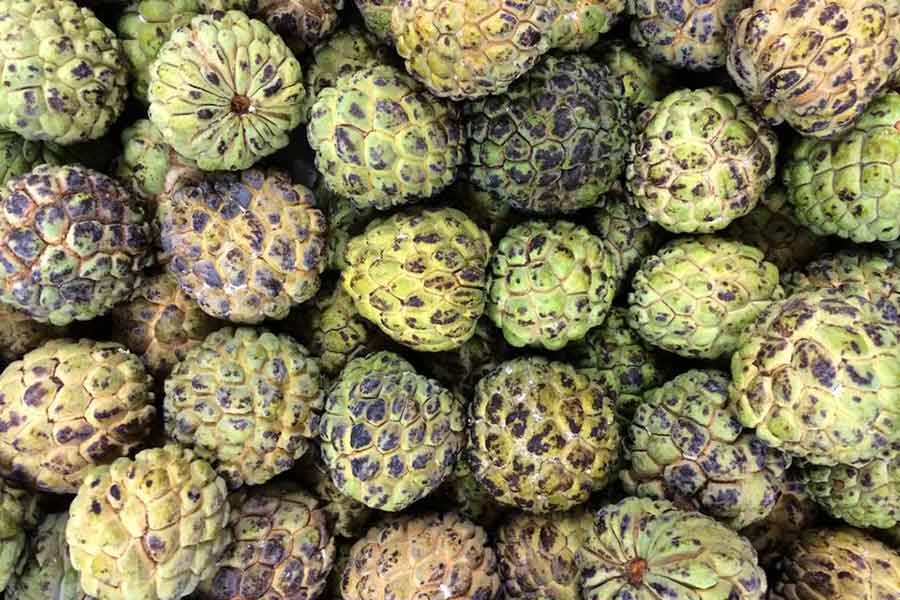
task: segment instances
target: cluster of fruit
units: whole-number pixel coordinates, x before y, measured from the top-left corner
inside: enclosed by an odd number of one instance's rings
[[[478,0],[339,0],[0,0],[0,459],[0,591],[10,600],[899,600],[900,577],[900,2],[890,0]]]

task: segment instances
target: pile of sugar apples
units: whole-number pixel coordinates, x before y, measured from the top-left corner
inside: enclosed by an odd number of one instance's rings
[[[900,600],[900,3],[886,0],[0,0],[0,596],[7,600]]]

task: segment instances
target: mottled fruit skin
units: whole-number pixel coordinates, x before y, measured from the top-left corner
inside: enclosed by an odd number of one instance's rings
[[[652,105],[639,116],[635,127],[637,132],[631,146],[626,173],[628,189],[634,203],[646,211],[650,220],[675,233],[710,233],[724,228],[732,221],[747,214],[752,210],[775,175],[775,158],[779,145],[775,133],[756,116],[740,97],[717,88],[704,88],[696,90],[678,90]]]
[[[114,174],[131,191],[148,202],[148,209],[154,212],[163,195],[171,191],[182,178],[189,180],[198,178],[201,173],[194,162],[180,155],[166,142],[159,128],[147,119],[139,119],[121,133],[122,154],[116,160]]]
[[[629,323],[647,342],[685,357],[714,359],[726,356],[738,348],[741,335],[771,303],[784,297],[777,268],[765,260],[762,252],[755,247],[712,236],[678,238],[663,247],[658,253],[644,260],[633,279],[628,312]]]
[[[474,335],[458,348],[429,355],[425,363],[428,371],[437,379],[467,400],[473,396],[475,385],[485,374],[504,360],[509,351],[501,332],[485,317],[478,322]]]
[[[200,585],[201,597],[207,600],[247,600],[254,598],[269,600],[303,600],[317,597],[324,590],[327,577],[334,563],[335,547],[331,526],[322,502],[292,482],[285,481],[238,491],[230,499],[232,509],[230,526],[232,541],[216,565],[215,574]]]
[[[502,92],[517,78],[531,69],[539,58],[551,48],[553,27],[560,12],[554,0],[540,0],[518,3],[495,0],[398,0],[391,16],[391,30],[397,51],[405,61],[407,71],[423,83],[432,94],[457,100],[471,99]]]
[[[801,139],[791,147],[782,175],[790,203],[798,220],[818,235],[836,235],[856,242],[889,241],[900,238],[900,92],[887,92],[869,104],[860,119],[846,129],[840,138],[833,140]]]
[[[861,531],[849,528],[835,529],[817,529],[804,532],[790,547],[777,567],[771,581],[769,600],[842,600],[846,599],[889,600],[900,595],[900,555]]]
[[[286,44],[263,23],[237,11],[195,16],[189,25],[175,30],[150,67],[149,118],[159,127],[168,143],[180,154],[195,161],[203,170],[239,170],[249,168],[260,159],[286,146],[289,140],[288,135],[301,121],[304,94],[301,67]]]
[[[317,199],[323,207],[328,225],[326,243],[327,265],[326,270],[341,271],[347,266],[344,255],[347,244],[351,238],[361,234],[378,213],[376,209],[369,207],[359,208],[350,199],[338,195],[327,189],[320,178],[314,191]]]
[[[319,286],[319,276],[325,269],[325,218],[310,190],[301,185],[294,185],[287,173],[275,170],[265,171],[251,169],[237,173],[212,174],[197,182],[178,188],[161,218],[163,251],[172,258],[167,267],[178,279],[182,289],[213,317],[238,323],[258,324],[266,318],[279,319],[286,317],[292,305],[301,303],[314,296]]]
[[[0,321],[3,325],[0,329],[0,360],[7,363],[17,360],[27,353],[35,349],[51,338],[64,336],[65,328],[59,328],[33,320],[29,315],[6,304],[0,303]]]
[[[349,361],[328,394],[319,427],[322,457],[336,486],[345,494],[373,508],[391,512],[400,511],[433,491],[449,476],[464,445],[464,410],[459,398],[435,381],[420,375],[405,360],[390,352],[382,352]]]
[[[805,137],[836,137],[847,130],[886,84],[900,61],[900,6],[889,0],[812,0],[800,3],[788,3],[781,0],[756,0],[736,17],[733,27],[727,59],[728,72],[749,101],[770,123],[777,124],[785,121]]]
[[[353,545],[348,563],[342,578],[341,591],[344,600],[383,600],[390,597],[399,600],[415,600],[419,598],[442,598],[446,600],[488,600],[496,597],[500,590],[496,556],[489,545],[486,532],[480,527],[454,513],[439,514],[427,513],[421,516],[404,516],[390,517],[369,530],[367,534]]]
[[[0,300],[25,312],[38,321],[64,326],[75,320],[89,320],[105,313],[116,304],[128,297],[139,282],[140,271],[147,265],[150,240],[150,228],[137,201],[116,181],[100,173],[81,167],[57,167],[42,164],[28,174],[9,180],[0,192]]]
[[[588,512],[576,510],[568,513],[547,515],[536,515],[525,513],[514,513],[498,527],[496,549],[506,600],[529,600],[539,598],[549,600],[581,600],[577,555],[592,519]]]
[[[201,581],[212,575],[216,561],[231,540],[228,526],[230,513],[225,483],[206,462],[199,459],[189,450],[171,444],[139,452],[133,459],[119,458],[112,465],[97,468],[85,480],[70,507],[66,533],[72,564],[80,574],[80,584],[89,595],[111,600],[174,600],[190,595]]]
[[[605,67],[585,55],[546,56],[528,74],[517,81],[504,93],[468,103],[465,107],[468,131],[469,179],[476,187],[521,210],[540,213],[570,213],[595,204],[624,172],[626,155],[631,132],[628,109],[620,88]]]
[[[472,337],[486,304],[486,272],[491,246],[489,236],[461,211],[449,208],[414,208],[371,223],[364,233],[349,241],[345,251],[347,266],[342,273],[341,283],[362,316],[376,324],[389,337],[420,352],[434,352],[456,348]]]
[[[510,512],[510,507],[497,502],[494,497],[480,481],[475,477],[469,464],[465,457],[461,456],[457,462],[452,473],[445,481],[442,486],[429,497],[428,501],[443,512],[455,512],[488,530],[493,530],[501,518]]]
[[[613,476],[618,457],[620,434],[614,415],[615,390],[607,389],[565,363],[549,361],[541,357],[510,359],[478,381],[475,397],[469,407],[469,436],[468,457],[476,477],[498,501],[528,512],[543,513],[568,509],[585,501],[592,492],[603,488]]]
[[[610,40],[601,42],[592,48],[589,54],[606,67],[615,81],[622,86],[625,99],[634,115],[647,108],[656,101],[668,94],[673,83],[670,70],[665,66],[652,60],[646,52],[640,51],[618,40]]]
[[[22,562],[28,539],[26,533],[36,527],[40,514],[37,495],[32,494],[12,485],[0,478],[0,590],[6,588],[12,577],[20,573],[20,569],[24,566]]]
[[[630,31],[632,41],[647,52],[653,59],[677,68],[695,71],[707,71],[725,66],[728,47],[727,34],[738,13],[749,4],[751,0],[677,0],[670,2],[659,0],[628,0],[628,12],[633,16]]]
[[[26,561],[19,572],[10,581],[6,591],[7,597],[22,600],[94,600],[83,591],[79,582],[79,575],[71,563],[65,537],[65,532],[68,516],[66,512],[46,516],[30,541]]]
[[[583,338],[590,329],[603,323],[619,283],[619,266],[604,241],[590,233],[587,228],[567,221],[528,221],[509,230],[499,242],[491,263],[487,315],[495,325],[501,329],[507,342],[515,347],[536,346],[556,350]]]
[[[862,296],[837,294],[832,290],[796,294],[773,305],[762,315],[731,359],[732,385],[731,394],[738,418],[747,427],[755,427],[758,436],[768,445],[781,448],[814,464],[831,465],[840,463],[858,465],[897,448],[900,443],[900,390],[896,366],[900,356],[900,335],[896,322],[885,322],[876,306]]]
[[[289,469],[308,450],[318,425],[318,416],[324,401],[319,364],[304,347],[289,337],[255,329],[226,327],[209,335],[200,346],[188,352],[184,360],[177,364],[165,383],[164,422],[167,436],[185,446],[193,448],[199,457],[209,461],[232,487],[260,484]]]
[[[50,341],[7,367],[0,376],[0,474],[36,489],[60,494],[75,493],[92,466],[108,463],[140,446],[154,424],[156,412],[153,402],[153,382],[138,358],[114,342],[75,341],[62,339]]]
[[[348,539],[356,539],[364,533],[367,523],[376,512],[364,504],[346,495],[332,482],[327,469],[319,455],[318,448],[304,455],[291,473],[302,486],[322,502],[322,509],[326,514],[332,527],[334,535]],[[335,578],[333,572],[328,580]]]
[[[729,380],[724,373],[712,370],[690,370],[645,394],[644,401],[636,408],[626,440],[628,461],[621,475],[626,493],[669,500],[684,510],[698,510],[723,522],[734,529],[740,529],[767,516],[779,498],[784,472],[791,464],[791,458],[777,449],[768,448],[750,431],[745,431],[729,405]]]
[[[870,527],[887,529],[900,524],[900,454],[894,453],[888,458],[876,458],[858,467],[845,465],[827,466],[808,465],[805,471],[809,494],[833,516],[857,527]]]
[[[566,51],[581,51],[586,50],[596,44],[601,35],[609,31],[619,20],[625,8],[625,0],[554,0],[558,13],[551,32],[551,44],[554,49]]]
[[[2,0],[0,4],[0,74],[0,128],[13,131],[28,139],[68,144],[102,137],[122,112],[127,94],[128,66],[119,40],[88,8],[80,8],[73,0]]]
[[[8,180],[27,172],[42,162],[42,143],[28,140],[13,132],[0,130],[0,187]]]
[[[368,31],[374,35],[381,43],[391,43],[391,18],[394,6],[398,3],[398,0],[353,0],[361,16]]]
[[[661,228],[649,220],[645,211],[627,201],[624,190],[618,189],[606,197],[604,204],[589,214],[588,226],[595,235],[606,242],[607,248],[612,251],[619,266],[620,278],[617,293],[621,293],[629,286],[634,271],[643,259],[656,251],[666,236]]]
[[[607,600],[613,598],[633,598],[637,600],[650,600],[661,597],[706,600],[736,599],[745,600],[762,600],[768,587],[765,574],[758,565],[756,554],[749,542],[720,523],[699,513],[680,511],[668,501],[628,498],[618,503],[603,508],[596,513],[593,524],[587,531],[578,558],[581,569],[582,599],[587,600]]]
[[[457,168],[464,161],[464,141],[455,105],[424,92],[412,78],[394,67],[376,64],[356,71],[338,80],[335,86],[320,91],[310,112],[307,133],[311,145],[316,154],[316,165],[329,189],[352,200],[357,206],[384,209],[434,195],[453,181]]]

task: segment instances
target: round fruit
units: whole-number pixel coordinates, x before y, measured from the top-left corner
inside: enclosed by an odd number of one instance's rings
[[[14,361],[31,351],[50,339],[63,336],[65,331],[63,328],[57,328],[47,324],[35,321],[25,313],[5,304],[0,303],[0,345],[0,359],[6,363]]]
[[[509,512],[509,507],[498,503],[490,492],[475,477],[468,462],[463,456],[459,458],[452,473],[443,484],[429,499],[434,504],[443,511],[455,512],[481,526],[489,530],[493,528],[501,517]]]
[[[68,518],[67,512],[47,516],[31,539],[27,559],[20,571],[12,578],[6,591],[8,598],[18,600],[94,600],[81,589],[78,572],[72,566],[65,538],[65,531]]]
[[[565,51],[574,51],[585,50],[596,44],[601,35],[609,31],[619,20],[625,8],[625,0],[556,0],[555,3],[558,13],[551,32],[551,44],[553,48]]]
[[[362,18],[367,29],[371,33],[382,43],[391,43],[391,17],[394,6],[398,3],[398,0],[355,0],[355,4]]]
[[[475,385],[484,375],[505,359],[508,349],[501,332],[490,323],[485,317],[478,321],[474,335],[459,347],[452,350],[434,353],[425,357],[425,364],[428,371],[450,389],[455,391],[463,398],[468,399],[473,396]]]
[[[343,6],[343,0],[198,0],[203,13],[233,10],[241,11],[264,22],[289,45],[293,52],[297,55],[327,38],[338,25],[338,10]]]
[[[199,457],[209,461],[233,488],[264,483],[276,475],[289,469],[309,448],[318,424],[318,414],[323,405],[322,383],[318,363],[305,348],[290,338],[260,330],[226,327],[209,335],[200,346],[189,351],[184,360],[177,364],[165,384],[164,419],[167,436],[185,446],[193,448]]]
[[[380,352],[367,357],[350,360],[328,394],[319,428],[322,456],[334,483],[343,493],[373,508],[393,512],[402,510],[433,491],[449,476],[464,444],[464,410],[458,398],[436,382],[416,373],[411,365],[394,353]]]
[[[775,161],[778,145],[776,134],[760,121],[740,97],[717,88],[705,88],[696,90],[678,90],[652,105],[638,117],[626,174],[631,200],[646,211],[650,220],[675,233],[708,233],[722,229],[735,219],[745,215],[752,210],[775,175]]]
[[[194,162],[180,155],[165,141],[159,128],[147,119],[140,119],[124,130],[121,135],[122,152],[115,165],[115,176],[140,197],[148,202],[148,207],[154,214],[163,194],[172,192],[179,181],[199,178],[200,173]]]
[[[350,199],[342,197],[332,192],[320,183],[314,190],[317,199],[323,207],[328,225],[326,243],[327,264],[326,269],[334,271],[343,271],[347,266],[345,259],[346,246],[350,239],[362,233],[367,225],[378,212],[372,207],[359,208]]]
[[[607,248],[612,251],[619,267],[620,277],[618,293],[628,286],[635,269],[645,257],[653,253],[664,239],[663,231],[648,219],[645,211],[628,202],[626,198],[618,196],[618,193],[625,195],[622,191],[610,195],[604,205],[591,212],[589,218],[589,227],[594,234],[606,242]]]
[[[239,170],[249,168],[260,159],[288,145],[288,134],[301,122],[304,91],[300,66],[287,45],[263,23],[236,11],[195,16],[189,25],[175,30],[150,67],[149,118],[160,128],[166,141],[180,154],[194,161],[203,170]]]
[[[894,453],[888,458],[876,458],[858,467],[845,465],[827,466],[808,466],[805,471],[809,494],[833,516],[839,518],[856,527],[873,527],[887,529],[900,524],[900,454]]]
[[[633,114],[637,114],[666,95],[671,87],[671,72],[667,67],[653,61],[643,52],[630,47],[623,42],[615,40],[600,42],[590,51],[590,55],[608,68],[611,76],[623,89],[625,99]]]
[[[116,304],[126,299],[138,284],[140,272],[147,264],[150,241],[150,228],[138,203],[118,182],[102,174],[80,167],[55,167],[41,164],[28,174],[10,180],[0,192],[0,300],[27,313],[36,320],[63,326],[75,320],[89,320],[105,313]]]
[[[306,454],[294,469],[293,473],[301,484],[322,502],[322,509],[327,515],[336,536],[355,539],[361,536],[365,532],[365,527],[375,511],[364,504],[342,493],[340,489],[332,482],[326,467],[320,458],[318,448]]]
[[[603,488],[614,475],[619,451],[619,429],[614,416],[614,391],[608,390],[567,364],[538,357],[512,359],[502,364],[478,382],[475,397],[469,407],[470,422],[468,456],[476,477],[498,501],[534,513],[565,510],[585,501],[592,492]]]
[[[0,130],[0,186],[6,183],[6,181],[29,171],[43,162],[42,151],[42,143],[28,140],[15,133]]]
[[[363,234],[350,240],[345,251],[346,268],[342,273],[342,285],[352,298],[359,313],[374,323],[392,339],[421,352],[432,352],[457,348],[473,336],[478,320],[484,312],[486,299],[486,269],[490,252],[490,241],[487,234],[459,210],[448,208],[415,208],[372,222]]]
[[[70,507],[66,533],[72,563],[80,575],[80,583],[87,594],[109,600],[175,600],[191,594],[200,582],[213,574],[216,561],[231,540],[226,485],[206,462],[176,444],[139,452],[133,459],[119,458],[111,465],[97,468],[85,480]]]
[[[40,514],[38,506],[38,497],[14,486],[0,478],[0,591],[4,590],[13,577],[20,573],[20,569],[24,566],[22,562],[28,539],[26,532],[34,528],[37,524]],[[8,593],[10,600],[19,598]]]

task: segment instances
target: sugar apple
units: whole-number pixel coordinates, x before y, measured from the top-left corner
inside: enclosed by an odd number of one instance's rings
[[[469,438],[468,457],[476,477],[498,501],[534,513],[566,510],[585,501],[593,491],[602,489],[614,475],[619,449],[619,428],[614,416],[615,391],[605,388],[568,364],[550,361],[541,357],[525,357],[506,361],[479,381],[474,399],[469,406]]]
[[[109,463],[142,445],[155,421],[153,382],[139,359],[118,343],[60,339],[50,341],[7,367],[0,376],[0,475],[40,490],[61,494],[74,493],[94,465]]]
[[[481,190],[463,175],[447,191],[447,195],[451,197],[456,205],[460,208],[495,240],[502,236],[510,226],[526,220],[525,214],[514,211],[509,204],[488,192]]]
[[[502,330],[507,342],[516,347],[531,345],[556,350],[583,338],[591,328],[603,323],[619,284],[620,272],[618,263],[608,245],[585,227],[566,221],[528,221],[509,230],[499,243],[492,260],[488,296],[487,316]]]
[[[150,67],[150,81],[148,91],[150,120],[161,130],[166,141],[180,154],[194,161],[203,170],[239,170],[249,168],[260,159],[287,145],[288,135],[301,121],[304,90],[300,65],[287,45],[263,23],[237,11],[195,16],[189,25],[175,30]]]
[[[574,51],[585,50],[596,44],[601,35],[609,31],[619,20],[625,9],[625,0],[554,0],[558,13],[551,32],[551,44],[553,48],[565,51]]]
[[[756,116],[740,97],[717,88],[705,88],[694,90],[683,89],[673,92],[639,115],[626,173],[628,189],[634,202],[645,210],[650,220],[675,233],[708,233],[722,229],[735,219],[744,216],[752,210],[775,175],[775,161],[778,145],[776,134]]]
[[[677,0],[673,2],[658,0],[628,0],[627,9],[632,18],[630,32],[631,38],[637,46],[645,50],[653,59],[677,68],[695,71],[707,71],[725,66],[728,47],[727,34],[738,13],[748,4],[750,0]]]
[[[625,99],[633,114],[637,114],[669,93],[671,86],[672,72],[665,65],[652,61],[645,52],[617,40],[601,41],[588,52],[601,64],[606,66],[612,78],[622,86]]]
[[[0,303],[0,345],[0,361],[7,363],[17,360],[27,353],[35,349],[52,338],[61,337],[65,334],[65,329],[53,326],[35,321],[25,313],[6,304]]]
[[[65,531],[68,519],[67,513],[59,513],[46,516],[30,541],[26,561],[19,571],[10,581],[6,592],[8,598],[18,600],[94,600],[81,589],[78,572],[72,566],[65,537]]]
[[[399,0],[355,0],[355,4],[361,16],[368,31],[374,35],[381,43],[391,43],[391,18],[393,9]]]
[[[761,250],[748,245],[712,236],[678,238],[665,246],[656,254],[644,260],[632,281],[628,313],[629,324],[648,342],[664,349],[689,358],[719,358],[729,354],[738,348],[740,336],[772,302],[784,298],[776,266],[766,261]]]
[[[467,460],[462,457],[457,462],[452,473],[445,481],[440,488],[428,498],[442,512],[455,512],[481,526],[489,530],[493,529],[501,518],[510,512],[508,505],[499,504],[485,486],[481,484],[475,476]]]
[[[858,120],[845,128],[841,137],[835,140],[800,139],[792,146],[782,174],[790,203],[798,220],[818,235],[836,235],[857,242],[888,241],[900,238],[900,123],[900,92],[887,92],[869,104]]]
[[[636,408],[642,403],[645,392],[664,383],[669,373],[669,362],[664,353],[647,343],[628,325],[626,308],[613,307],[602,325],[589,331],[584,340],[567,348],[567,356],[571,364],[591,377],[611,375],[618,391],[616,412],[623,424],[630,421]]]
[[[128,297],[139,282],[140,272],[149,260],[150,229],[140,206],[120,184],[103,174],[77,166],[63,167],[40,165],[29,173],[9,180],[0,192],[0,300],[29,314],[33,319],[58,325],[65,325],[75,320],[89,320],[105,313],[113,306]]]
[[[212,13],[219,11],[238,10],[264,22],[289,45],[297,55],[327,38],[337,27],[339,19],[338,10],[343,6],[343,0],[198,0],[203,12]]]
[[[551,48],[554,27],[560,14],[556,0],[536,0],[520,3],[497,0],[398,0],[391,15],[391,32],[397,51],[405,61],[407,71],[423,83],[432,94],[457,100],[472,99],[505,91],[513,81],[531,69],[540,57]]]
[[[471,399],[476,384],[484,375],[505,359],[509,349],[500,331],[492,325],[488,319],[482,318],[477,324],[474,335],[459,347],[451,350],[433,353],[426,357],[425,365],[428,372],[450,389],[455,390],[462,398]]]
[[[189,24],[200,11],[198,0],[129,0],[123,7],[117,25],[117,31],[121,40],[122,48],[129,62],[132,79],[131,87],[132,95],[143,102],[147,102],[151,63],[155,60],[162,46],[169,38],[175,29]]]
[[[848,528],[833,529],[815,529],[804,532],[792,544],[780,562],[771,579],[768,600],[843,600],[858,599],[887,600],[900,594],[900,554],[859,530]]]
[[[197,183],[183,186],[175,192],[167,209],[162,216],[163,251],[173,257],[167,268],[177,277],[182,288],[209,315],[234,322],[256,324],[267,318],[280,319],[286,317],[292,305],[301,303],[314,296],[319,286],[319,276],[325,269],[325,218],[310,190],[301,185],[293,185],[287,172],[251,169],[237,173],[213,173]]]
[[[546,56],[526,75],[517,81],[504,93],[467,103],[465,110],[468,130],[469,178],[476,188],[485,191],[521,210],[543,213],[569,213],[595,204],[623,173],[631,130],[627,107],[621,91],[606,68],[586,55]]]
[[[756,428],[757,435],[768,445],[781,448],[814,464],[827,465],[844,464],[859,465],[900,447],[900,372],[896,369],[900,356],[900,329],[895,322],[885,322],[878,308],[862,296],[837,294],[832,291],[821,290],[797,294],[771,305],[760,317],[731,359],[732,384],[731,395],[738,418],[744,426]]]
[[[411,77],[391,66],[376,64],[353,72],[338,80],[335,86],[320,90],[309,114],[308,139],[316,155],[316,167],[323,174],[325,185],[335,193],[348,197],[358,206],[384,209],[434,195],[453,181],[458,167],[464,161],[464,141],[456,107],[451,103],[426,94]]]
[[[763,251],[766,260],[774,264],[782,272],[801,267],[826,250],[828,246],[827,238],[818,236],[809,229],[800,224],[793,209],[788,202],[786,190],[780,184],[774,184],[765,191],[759,203],[749,214],[734,221],[721,233],[724,236],[758,248]]]
[[[628,498],[620,502],[603,508],[596,513],[592,526],[587,531],[578,555],[581,572],[582,596],[583,600],[606,600],[612,598],[688,598],[700,600],[718,600],[722,599],[759,600],[765,597],[767,586],[766,576],[757,563],[756,554],[749,542],[722,524],[699,513],[680,511],[668,501]]]
[[[273,600],[299,600],[318,597],[322,592],[335,558],[335,544],[329,519],[322,502],[302,489],[295,483],[285,481],[239,491],[230,499],[232,508],[230,525],[232,541],[216,564],[215,574],[199,585],[204,600],[244,600],[250,598]]]
[[[210,462],[231,487],[260,484],[289,469],[308,450],[317,430],[319,414],[324,402],[319,364],[302,345],[287,336],[274,334],[264,330],[225,327],[207,336],[201,345],[189,351],[183,360],[175,366],[165,383],[164,422],[166,433],[173,440],[194,450],[199,457]]]
[[[808,493],[832,515],[856,527],[875,527],[885,529],[900,525],[900,454],[894,452],[889,458],[876,458],[858,467],[845,465],[827,466],[809,465],[805,470]]]
[[[133,459],[122,457],[109,465],[94,469],[81,486],[70,507],[66,535],[72,564],[79,573],[81,586],[87,594],[109,600],[175,600],[191,594],[200,582],[212,575],[217,560],[231,540],[226,484],[209,465],[189,450],[171,444],[139,452]]]
[[[1,0],[0,5],[0,74],[0,129],[11,130],[30,140],[43,140],[64,144],[101,138],[122,113],[127,94],[128,64],[118,39],[89,9],[80,7],[73,0]]]
[[[13,132],[0,130],[0,187],[8,180],[28,172],[37,165],[42,163],[42,143],[28,140]]]
[[[364,231],[366,226],[377,214],[375,209],[370,207],[358,208],[351,199],[339,196],[328,191],[323,184],[314,189],[315,197],[322,202],[327,218],[328,227],[326,241],[327,269],[335,271],[343,271],[347,266],[344,255],[347,244],[351,238],[360,234]]]
[[[322,457],[336,486],[345,494],[373,508],[391,512],[400,511],[435,490],[451,473],[464,444],[464,410],[460,399],[437,382],[418,374],[407,361],[390,352],[381,352],[349,361],[328,394],[319,427]]]
[[[767,447],[750,431],[745,431],[729,405],[729,379],[721,371],[693,369],[677,376],[663,385],[647,392],[642,403],[637,406],[626,440],[629,460],[621,475],[626,493],[647,497],[668,499],[684,510],[698,510],[721,521],[736,530],[765,518],[778,500],[785,471],[791,464],[791,458],[777,449]]]
[[[364,233],[350,240],[345,251],[346,268],[342,273],[342,285],[352,298],[359,313],[396,341],[423,353],[457,348],[474,335],[477,323],[484,311],[486,300],[486,271],[491,245],[488,235],[459,210],[448,208],[413,208],[370,223]]]
[[[179,286],[176,277],[168,273],[161,273],[148,277],[135,291],[130,300],[115,307],[111,313],[113,324],[113,337],[137,355],[151,372],[160,376],[166,376],[177,362],[182,361],[190,350],[200,345],[207,336],[223,324],[205,313]]]
[[[752,4],[739,13],[732,27],[727,58],[728,72],[749,101],[763,117],[774,125],[785,121],[805,137],[837,137],[849,129],[888,80],[900,61],[900,5],[890,0],[811,0],[800,3],[789,3],[782,0],[754,0]]]
[[[13,578],[21,573],[28,537],[28,532],[37,526],[40,516],[37,496],[29,493],[0,478],[0,593],[4,590]],[[12,600],[13,596],[7,595]]]
[[[496,550],[506,600],[532,599],[561,600],[581,600],[577,554],[591,521],[589,513],[577,509],[568,513],[545,515],[514,513],[498,527],[496,535]]]
[[[489,544],[486,532],[480,527],[454,513],[439,514],[427,513],[421,516],[399,516],[389,518],[374,527],[352,547],[349,561],[342,578],[341,592],[344,600],[380,600],[387,597],[397,600],[414,600],[420,598],[441,598],[445,600],[488,600],[498,596],[500,586],[495,555]]]
[[[375,511],[364,504],[342,493],[340,489],[332,482],[327,469],[322,461],[317,448],[307,453],[297,464],[292,474],[302,486],[322,501],[322,509],[327,515],[332,526],[334,535],[346,538],[358,538],[365,532],[365,528]]]

